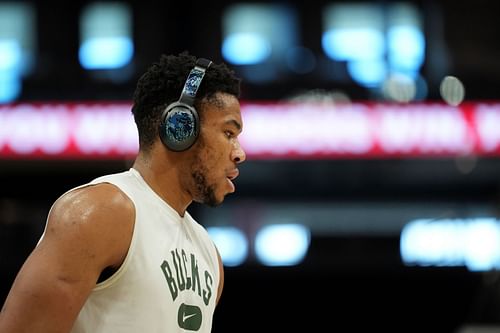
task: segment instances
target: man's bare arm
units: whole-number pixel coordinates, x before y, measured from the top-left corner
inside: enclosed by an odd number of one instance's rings
[[[79,189],[62,196],[54,205],[49,214],[46,230],[43,238],[25,262],[17,276],[0,314],[0,332],[5,333],[38,332],[65,333],[70,331],[77,316],[104,268],[109,267],[119,267],[126,256],[132,235],[135,216],[135,212],[132,201],[111,184],[100,184]]]

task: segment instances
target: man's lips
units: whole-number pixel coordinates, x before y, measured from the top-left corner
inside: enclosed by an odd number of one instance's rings
[[[238,169],[234,169],[232,170],[226,174],[226,175],[229,180],[233,180],[238,177],[239,173],[239,170]]]
[[[235,191],[235,186],[233,182],[232,181],[239,175],[239,171],[238,169],[234,169],[232,170],[226,174],[227,180],[231,189],[230,191],[231,193]]]

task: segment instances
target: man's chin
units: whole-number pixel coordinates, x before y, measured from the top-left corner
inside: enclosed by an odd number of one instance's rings
[[[209,197],[211,198],[195,199],[194,201],[200,204],[202,204],[206,205],[210,207],[215,207],[220,206],[223,202],[225,197],[221,198]]]
[[[220,206],[223,202],[223,200],[219,201],[209,201],[202,203],[210,207],[214,208]]]

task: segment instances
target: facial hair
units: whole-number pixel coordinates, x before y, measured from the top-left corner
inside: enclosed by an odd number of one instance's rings
[[[215,184],[209,184],[207,178],[209,171],[201,157],[202,153],[206,156],[214,155],[209,146],[208,147],[205,143],[204,137],[200,135],[197,146],[192,148],[196,149],[195,157],[191,166],[191,176],[196,190],[196,194],[194,200],[199,203],[205,204],[211,207],[215,207],[221,204],[223,200],[217,200],[215,192]]]
[[[215,193],[215,186],[208,184],[205,174],[209,171],[204,167],[200,160],[199,162],[198,160],[197,167],[193,169],[192,178],[196,187],[197,193],[199,197],[197,201],[198,201],[211,207],[215,207],[222,203],[216,199]]]

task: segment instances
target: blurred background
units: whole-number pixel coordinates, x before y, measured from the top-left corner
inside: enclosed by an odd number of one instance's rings
[[[106,173],[123,171],[131,166],[137,147],[135,128],[130,113],[131,100],[137,79],[163,53],[179,53],[186,50],[194,55],[228,63],[243,80],[241,102],[245,130],[240,139],[248,155],[236,183],[237,191],[216,209],[193,204],[190,210],[217,242],[226,268],[225,290],[214,318],[214,332],[255,331],[290,331],[302,326],[307,331],[348,331],[385,330],[439,332],[491,332],[500,330],[500,91],[499,3],[492,1],[334,1],[202,2],[186,1],[0,1],[0,304],[4,300],[17,272],[41,235],[50,206],[64,191]]]

